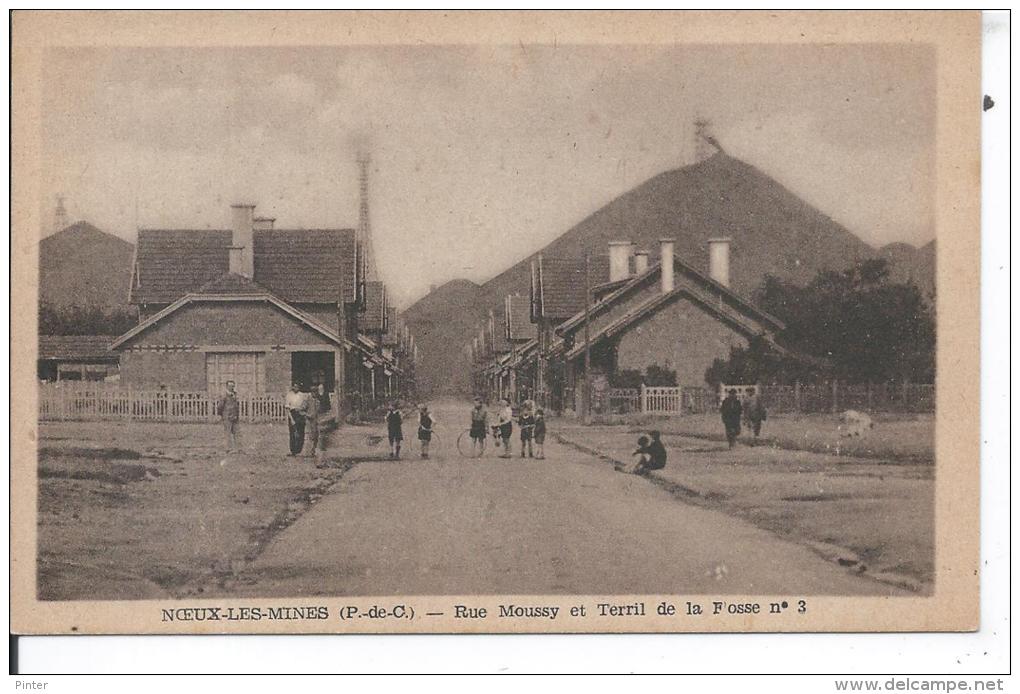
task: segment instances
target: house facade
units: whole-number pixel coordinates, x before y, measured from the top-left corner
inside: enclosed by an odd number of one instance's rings
[[[581,410],[585,383],[591,389],[593,409],[602,408],[616,375],[625,370],[644,372],[653,365],[676,373],[677,386],[705,388],[705,373],[716,358],[727,358],[732,347],[746,346],[751,338],[760,336],[773,343],[783,325],[729,288],[729,239],[712,239],[709,249],[710,268],[705,274],[675,257],[673,240],[664,238],[659,244],[656,262],[650,263],[651,254],[624,241],[610,242],[608,255],[585,260],[538,257],[532,267],[530,294],[530,317],[536,328],[533,347],[525,343],[512,366],[519,376],[534,378],[536,400],[555,411]]]
[[[233,205],[231,230],[140,229],[131,283],[131,303],[139,306],[140,324],[113,342],[112,348],[120,354],[122,382],[130,388],[219,393],[228,379],[234,381],[240,394],[283,394],[294,382],[309,388],[322,384],[348,407],[359,407],[362,394],[371,391],[376,369],[389,365],[376,342],[358,324],[368,305],[358,239],[353,229],[274,229],[272,220],[254,217],[254,205]],[[369,332],[381,338],[384,321],[376,321]],[[376,301],[384,301],[385,292],[376,292]]]

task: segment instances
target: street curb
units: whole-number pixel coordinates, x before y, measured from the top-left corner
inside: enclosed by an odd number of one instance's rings
[[[804,547],[827,562],[839,565],[851,572],[873,581],[920,594],[923,590],[923,586],[913,578],[889,572],[867,573],[867,567],[858,559],[853,551],[835,545],[808,540],[799,540],[787,538],[767,528],[761,528],[783,539]],[[654,484],[676,497],[685,496],[712,501],[714,494],[704,493],[671,480],[653,472],[646,472],[638,476],[646,477]],[[556,440],[563,445],[569,445],[577,450],[617,466],[624,465],[624,463],[596,449],[578,443],[560,434],[553,434]],[[715,509],[719,512],[738,518],[738,516],[721,509]],[[752,523],[756,527],[762,527]]]
[[[662,476],[654,472],[645,472],[639,475],[648,478],[657,485],[676,495],[682,495],[690,497],[709,498],[709,496],[693,488],[684,485]],[[618,468],[627,464],[622,461],[618,460],[596,449],[578,443],[560,434],[553,434],[557,441],[564,445],[568,445],[582,452],[607,462]]]

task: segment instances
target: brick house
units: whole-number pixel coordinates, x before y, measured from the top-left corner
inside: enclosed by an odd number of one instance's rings
[[[650,268],[642,253],[631,253],[632,244],[624,242],[610,244],[609,280],[593,289],[593,299],[588,311],[588,323],[593,399],[607,389],[613,374],[626,369],[641,371],[654,364],[676,372],[678,386],[705,387],[704,374],[715,359],[728,357],[731,347],[746,346],[751,337],[762,336],[774,344],[774,335],[784,327],[780,321],[761,310],[729,288],[729,239],[710,240],[710,270],[707,276],[674,256],[673,241],[667,239],[660,242],[660,261]],[[564,366],[564,388],[580,394],[584,376],[585,312],[583,308],[554,328],[555,339],[549,350],[550,358]],[[574,410],[580,402],[575,399]]]
[[[283,394],[295,380],[310,387],[320,383],[350,401],[351,394],[363,392],[376,366],[387,364],[373,339],[359,331],[359,318],[367,306],[359,242],[353,229],[274,229],[272,220],[253,217],[254,205],[233,205],[231,230],[144,229],[139,231],[129,299],[139,310],[140,324],[113,342],[112,348],[121,354],[122,383],[142,389],[162,387],[184,392],[221,392],[226,380],[234,380],[241,394]]]

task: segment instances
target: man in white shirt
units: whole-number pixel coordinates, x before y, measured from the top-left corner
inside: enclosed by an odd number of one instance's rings
[[[295,456],[301,453],[304,444],[305,424],[305,401],[306,395],[301,392],[299,384],[295,382],[286,396],[285,403],[287,414],[290,456]]]

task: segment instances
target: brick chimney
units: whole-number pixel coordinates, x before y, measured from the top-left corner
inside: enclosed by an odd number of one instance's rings
[[[674,249],[675,243],[674,239],[660,239],[661,290],[663,294],[672,292],[674,289]]]
[[[709,277],[725,287],[730,287],[730,251],[731,239],[727,237],[725,238],[713,238],[708,240],[709,252]]]
[[[610,275],[609,279],[611,283],[629,278],[629,258],[631,253],[632,243],[628,241],[609,241]]]
[[[639,275],[647,271],[649,262],[649,255],[648,251],[642,250],[634,252],[635,264],[635,273]]]
[[[232,204],[232,242],[229,259],[229,272],[252,279],[254,274],[254,259],[253,238],[254,222],[253,217],[255,204]]]

